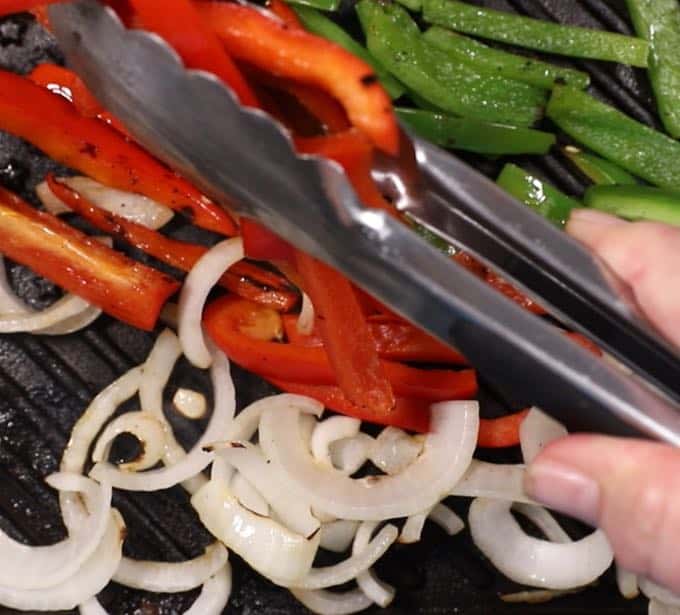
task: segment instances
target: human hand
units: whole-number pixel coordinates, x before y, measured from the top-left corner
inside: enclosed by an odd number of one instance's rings
[[[662,444],[637,440],[618,439],[604,436],[580,434],[566,437],[550,444],[531,464],[526,475],[525,488],[530,496],[552,508],[602,528],[609,538],[618,563],[624,568],[647,577],[680,595],[680,451]],[[580,210],[573,213],[566,230],[594,251],[630,286],[639,305],[653,324],[670,340],[680,347],[680,228],[654,223],[629,223],[594,210]]]

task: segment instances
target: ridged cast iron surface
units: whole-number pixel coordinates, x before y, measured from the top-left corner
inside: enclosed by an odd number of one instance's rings
[[[84,333],[58,338],[11,335],[0,336],[0,528],[16,538],[32,544],[48,544],[64,537],[55,494],[43,484],[43,477],[56,470],[70,430],[92,396],[126,370],[144,360],[154,337],[103,317]],[[586,591],[541,605],[510,605],[499,601],[497,594],[520,589],[497,574],[475,549],[467,533],[449,539],[438,528],[427,526],[422,544],[395,547],[377,568],[382,578],[398,587],[397,598],[389,609],[370,611],[389,615],[462,613],[472,615],[532,612],[537,615],[646,613],[645,600],[626,602],[618,594],[611,574]],[[210,539],[197,521],[181,489],[152,494],[116,493],[114,503],[124,515],[130,530],[124,548],[129,556],[176,561],[198,555]],[[631,32],[623,2],[595,0],[487,0],[479,4],[567,23]],[[574,63],[593,75],[592,91],[642,121],[658,124],[644,73],[624,66],[591,62]],[[27,16],[0,21],[0,67],[25,73],[38,62],[62,60],[54,42]],[[233,555],[234,589],[226,613],[246,615],[300,614],[306,612],[288,593],[259,578]],[[32,190],[48,170],[59,169],[35,149],[13,137],[0,133],[0,182],[34,201]],[[198,591],[177,595],[152,595],[111,585],[99,597],[110,613],[143,615],[180,613],[190,606]],[[584,187],[582,179],[557,152],[546,157],[516,160],[574,194],[580,194]],[[19,293],[34,307],[47,306],[58,294],[54,287],[10,263],[10,279]],[[251,375],[234,368],[240,407],[270,391],[268,386]],[[174,387],[208,385],[205,376],[180,363],[165,398],[170,401]],[[195,439],[203,426],[174,418],[178,437],[187,445]],[[493,175],[502,163],[471,156],[479,167]],[[493,414],[495,405],[490,400],[482,410]],[[466,504],[456,501],[455,506],[464,515]],[[177,227],[176,234],[184,236],[191,231]],[[0,606],[0,614],[14,612]]]

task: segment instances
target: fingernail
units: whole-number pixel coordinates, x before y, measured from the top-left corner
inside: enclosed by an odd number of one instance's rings
[[[600,491],[598,483],[575,468],[547,460],[536,462],[530,465],[525,476],[524,487],[527,495],[550,508],[579,519],[594,526],[597,525],[599,513]]]

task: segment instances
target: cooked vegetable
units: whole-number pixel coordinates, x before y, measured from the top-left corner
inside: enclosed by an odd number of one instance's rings
[[[360,58],[373,67],[384,88],[393,99],[399,98],[404,92],[404,88],[387,70],[384,66],[342,28],[315,9],[302,6],[297,6],[295,11],[307,30],[339,45],[354,55]]]
[[[669,224],[680,225],[680,192],[674,192],[653,187],[639,185],[633,186],[593,186],[586,191],[584,201],[587,206],[620,216],[632,220],[650,220]]]
[[[564,153],[579,170],[597,185],[633,185],[638,183],[634,177],[617,165],[609,161],[592,154],[583,151],[573,146],[566,146],[563,150]]]
[[[553,23],[468,4],[454,0],[423,0],[423,17],[428,22],[460,32],[551,53],[581,58],[613,61],[640,67],[647,67],[649,45],[645,40],[614,33]]]
[[[5,190],[0,190],[0,244],[3,254],[28,267],[69,291],[98,306],[112,316],[139,328],[149,330],[153,328],[165,301],[178,289],[179,285],[175,280],[155,270],[134,261],[92,239],[50,214],[36,210]]]
[[[0,128],[27,140],[57,161],[74,168],[104,184],[119,189],[140,193],[190,216],[195,224],[231,236],[236,230],[235,224],[226,211],[203,195],[190,184],[175,174],[145,151],[99,120],[82,117],[71,103],[22,77],[6,71],[0,71],[0,85],[4,94],[0,98]]]
[[[215,33],[204,21],[191,0],[128,0],[143,28],[154,32],[166,40],[178,53],[187,67],[212,72],[231,88],[243,105],[258,106],[257,98],[232,59],[228,55]]]
[[[580,203],[565,195],[556,188],[542,180],[526,172],[515,164],[506,164],[497,180],[498,184],[512,195],[529,206],[557,226],[562,226],[566,223],[572,209],[580,207]]]
[[[680,58],[677,53],[680,48],[680,6],[676,0],[627,0],[627,4],[636,32],[650,43],[649,74],[655,94],[660,117],[668,133],[675,138],[680,137]]]
[[[433,26],[424,33],[424,39],[447,53],[453,61],[468,61],[476,70],[485,71],[541,88],[550,89],[556,84],[568,85],[582,89],[587,87],[591,81],[588,73],[552,64],[536,59],[511,53],[490,47],[480,42],[438,26]]]
[[[96,228],[115,237],[176,268],[188,272],[208,250],[206,247],[170,238],[148,228],[101,209],[76,191],[48,175],[48,183],[52,191],[75,212],[82,216]],[[278,310],[286,311],[292,308],[298,301],[296,294],[281,277],[240,261],[222,276],[219,283],[226,288],[242,297]]]
[[[556,140],[554,135],[537,130],[507,125],[483,122],[475,119],[455,117],[444,113],[407,108],[396,108],[397,116],[419,136],[443,147],[493,155],[526,154],[544,154],[548,152]]]
[[[540,117],[545,100],[544,92],[534,87],[498,76],[479,72],[470,65],[469,61],[452,62],[446,53],[424,40],[417,26],[405,10],[394,4],[382,4],[374,0],[362,0],[357,6],[357,12],[366,35],[368,49],[385,67],[410,89],[439,108],[452,113],[484,121],[506,123],[517,125],[530,125]]]
[[[634,120],[623,113],[579,90],[565,87],[557,87],[553,91],[547,110],[547,115],[567,134],[603,157],[630,172],[656,185],[667,188],[680,190],[680,144],[664,134]]]
[[[277,76],[292,79],[321,88],[338,99],[343,104],[352,123],[366,134],[376,146],[388,153],[395,154],[398,148],[398,135],[397,126],[389,98],[379,83],[372,67],[335,44],[303,31],[286,27],[282,24],[246,7],[218,2],[207,2],[197,5],[205,21],[215,30],[229,52],[235,59],[246,62]]]
[[[324,11],[335,11],[339,8],[340,4],[340,0],[290,0],[292,4],[298,5],[302,7],[307,7]]]
[[[293,247],[287,242],[263,226],[256,222],[243,217],[240,221],[245,253],[247,257],[259,260],[276,260],[293,261]]]
[[[480,419],[480,425],[478,439],[478,446],[485,448],[504,448],[520,445],[520,426],[528,414],[528,410],[523,410],[508,415],[493,419]]]

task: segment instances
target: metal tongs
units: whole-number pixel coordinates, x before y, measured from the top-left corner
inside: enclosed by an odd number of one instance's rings
[[[50,19],[68,61],[107,108],[114,112],[145,147],[199,185],[204,191],[239,214],[254,218],[307,252],[333,266],[413,323],[461,351],[499,391],[517,401],[538,405],[571,428],[594,430],[617,435],[644,435],[680,446],[680,361],[677,353],[640,315],[626,290],[602,264],[575,242],[457,158],[420,139],[404,135],[401,160],[381,159],[374,175],[406,214],[445,240],[468,251],[534,297],[565,324],[588,335],[638,375],[633,376],[576,345],[552,325],[524,311],[384,213],[362,207],[340,167],[322,158],[296,155],[288,133],[266,113],[240,106],[230,91],[212,75],[185,69],[175,54],[158,36],[138,30],[126,30],[112,11],[91,0],[50,6]]]

